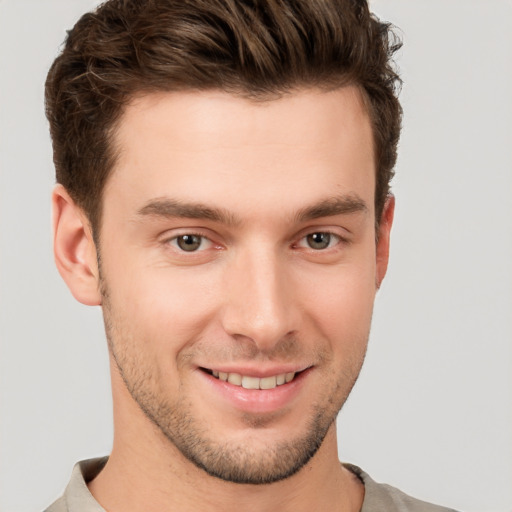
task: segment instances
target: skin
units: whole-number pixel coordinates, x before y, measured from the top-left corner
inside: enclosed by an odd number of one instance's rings
[[[394,202],[389,198],[376,234],[374,205],[375,167],[370,120],[356,87],[347,87],[329,92],[302,90],[272,101],[257,103],[216,91],[149,94],[134,99],[127,107],[115,137],[120,157],[104,191],[104,206],[99,246],[95,246],[87,218],[60,185],[53,192],[56,264],[76,299],[88,305],[102,305],[109,342],[114,406],[114,447],[105,468],[88,487],[102,506],[110,511],[237,510],[360,510],[365,490],[359,480],[338,463],[335,419],[359,374],[366,349],[375,294],[386,272]],[[307,370],[286,387],[248,393],[233,385],[223,385],[203,368],[263,377],[287,371]],[[183,251],[183,235],[195,235],[200,244],[195,251]],[[233,483],[241,475],[248,483]]]

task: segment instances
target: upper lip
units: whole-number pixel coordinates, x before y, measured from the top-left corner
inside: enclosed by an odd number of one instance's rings
[[[311,367],[313,365],[307,364],[300,365],[294,364],[285,364],[266,367],[250,365],[228,365],[220,364],[218,365],[202,365],[198,367],[207,370],[228,373],[232,373],[259,378],[264,378],[289,373],[298,373]]]

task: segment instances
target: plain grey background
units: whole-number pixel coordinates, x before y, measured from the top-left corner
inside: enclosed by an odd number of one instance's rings
[[[340,458],[360,465],[379,481],[386,481],[415,496],[471,512],[511,512],[512,503],[512,2],[508,0],[373,0],[373,10],[400,28],[405,44],[398,61],[405,81],[402,96],[405,118],[394,190],[397,200],[390,269],[377,300],[367,362],[360,379],[339,418]],[[100,311],[75,303],[53,266],[49,196],[54,180],[49,137],[43,110],[43,81],[67,29],[97,2],[89,0],[0,0],[0,349],[0,510],[10,512],[40,511],[62,492],[75,461],[108,453],[112,436],[111,403],[106,349]]]

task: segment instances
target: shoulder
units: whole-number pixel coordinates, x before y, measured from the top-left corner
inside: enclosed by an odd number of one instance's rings
[[[46,508],[44,512],[68,512],[68,508],[64,496],[60,497],[60,498],[47,508]]]
[[[101,470],[108,459],[107,457],[92,459],[79,462],[74,466],[71,478],[62,496],[43,512],[105,512],[103,508],[98,504],[90,493],[87,486],[87,482],[91,481]]]
[[[370,476],[358,467],[350,464],[342,464],[348,469],[359,477],[365,485],[365,495],[363,505],[361,512],[380,512],[384,511],[403,512],[455,512],[454,510],[422,501],[414,498],[391,486],[375,482]]]

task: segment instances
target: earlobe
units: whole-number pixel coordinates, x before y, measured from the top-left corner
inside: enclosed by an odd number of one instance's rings
[[[390,195],[387,199],[385,204],[378,229],[378,235],[376,255],[376,285],[377,289],[380,288],[382,282],[386,274],[389,258],[390,234],[393,221],[395,205],[395,199],[393,195]]]
[[[99,278],[96,249],[89,223],[83,211],[76,205],[63,186],[59,184],[53,189],[52,200],[54,244],[54,256],[58,270],[74,297],[80,302],[87,305],[101,305],[101,295],[99,289]]]

